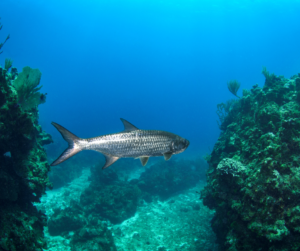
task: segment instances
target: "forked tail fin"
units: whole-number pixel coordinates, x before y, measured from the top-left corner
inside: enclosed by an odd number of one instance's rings
[[[67,141],[69,145],[67,149],[50,165],[53,166],[54,166],[59,164],[76,154],[82,150],[82,148],[77,144],[80,139],[80,138],[76,136],[60,125],[54,122],[50,123],[57,128],[55,129],[57,129],[61,134],[63,138]]]

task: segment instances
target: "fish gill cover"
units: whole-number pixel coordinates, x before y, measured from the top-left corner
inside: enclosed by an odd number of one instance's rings
[[[226,114],[220,117],[221,123],[220,128],[222,132],[210,156],[207,157],[209,168],[207,172],[207,184],[202,192],[203,204],[216,211],[211,225],[216,234],[221,250],[299,250],[300,242],[300,208],[299,204],[300,184],[300,160],[299,156],[300,150],[300,74],[293,76],[289,79],[271,74],[264,68],[265,83],[262,89],[256,85],[249,91],[244,89],[242,98],[217,107],[220,109],[226,108]]]

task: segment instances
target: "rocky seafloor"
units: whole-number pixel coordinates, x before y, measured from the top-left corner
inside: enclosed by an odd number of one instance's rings
[[[172,250],[218,250],[215,241],[215,236],[210,226],[210,222],[214,212],[203,206],[198,193],[205,185],[204,181],[199,179],[193,186],[173,193],[163,198],[157,195],[145,196],[145,192],[139,189],[136,211],[124,220],[109,220],[104,216],[109,214],[100,214],[101,208],[89,207],[97,202],[90,203],[88,208],[85,207],[83,196],[92,185],[94,175],[88,167],[82,170],[81,176],[63,187],[49,191],[42,198],[40,204],[35,205],[48,216],[48,227],[45,227],[45,235],[47,242],[47,250],[51,251],[74,250],[118,250],[122,251],[143,250],[155,251]],[[151,170],[156,170],[158,163],[145,168],[140,167],[127,172],[126,183],[137,184],[140,179]],[[111,166],[110,178],[116,174]],[[99,181],[100,185],[108,188],[110,184],[104,184]],[[115,203],[122,212],[114,212],[121,214],[127,207],[122,209]],[[118,181],[115,185],[119,186],[124,181]],[[105,171],[101,170],[103,177]]]

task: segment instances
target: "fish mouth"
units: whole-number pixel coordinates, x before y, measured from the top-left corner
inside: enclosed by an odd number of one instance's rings
[[[190,143],[189,140],[185,139],[185,146],[184,150],[187,149]]]
[[[189,140],[185,139],[184,139],[182,140],[181,141],[181,149],[180,150],[176,152],[176,154],[181,153],[187,149],[190,143]]]

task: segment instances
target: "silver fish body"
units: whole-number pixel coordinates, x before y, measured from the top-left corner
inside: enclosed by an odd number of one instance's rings
[[[106,168],[112,164],[120,158],[140,158],[143,165],[146,165],[149,157],[158,156],[164,156],[166,160],[170,159],[173,154],[177,154],[182,152],[189,146],[189,141],[175,134],[169,132],[156,130],[141,130],[137,128],[124,119],[121,119],[125,128],[123,132],[104,135],[98,137],[83,139],[76,136],[61,126],[53,122],[52,124],[56,127],[63,137],[69,144],[69,146],[58,159],[54,161],[51,165],[57,165],[79,152],[83,150],[92,150],[103,153],[106,158],[106,163],[103,168]]]

